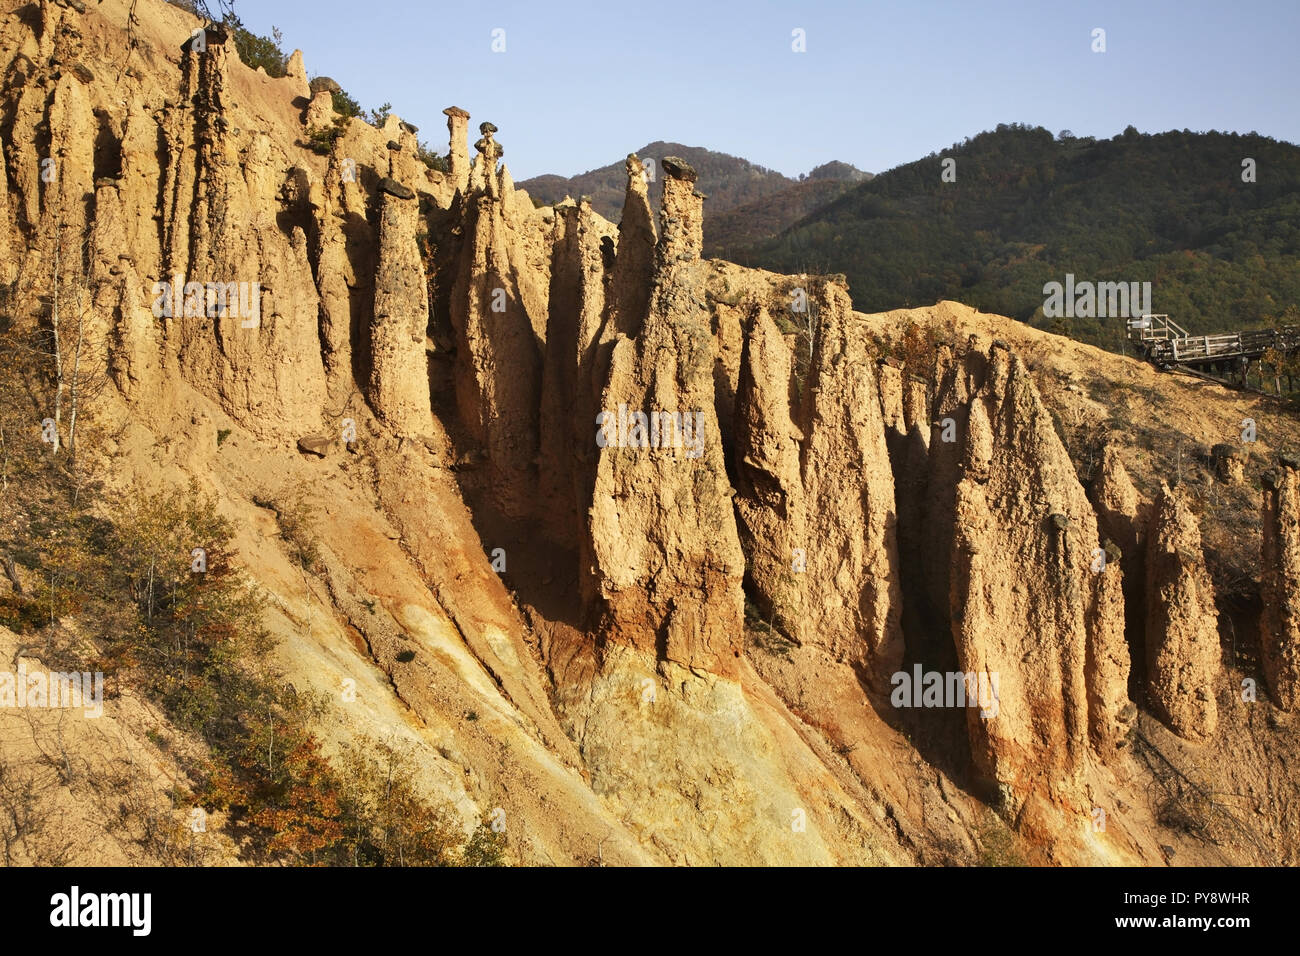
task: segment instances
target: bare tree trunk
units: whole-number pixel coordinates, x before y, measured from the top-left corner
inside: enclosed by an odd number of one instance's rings
[[[69,445],[71,460],[75,468],[77,450],[75,437],[78,408],[78,394],[80,361],[84,334],[85,310],[80,287],[78,287],[76,298],[77,305],[76,342],[73,359],[73,366],[70,391]]]
[[[64,388],[63,367],[60,334],[59,291],[60,247],[62,223],[60,219],[54,242],[54,258],[52,304],[52,322],[55,371],[57,385],[54,416],[55,430],[52,450],[57,454],[60,449],[59,427],[62,419],[62,401]]]
[[[5,573],[12,584],[14,592],[19,596],[23,596],[24,592],[21,581],[17,573],[15,560],[12,555],[5,555],[3,563]]]

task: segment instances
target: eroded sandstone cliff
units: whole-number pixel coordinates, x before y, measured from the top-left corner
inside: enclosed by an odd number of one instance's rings
[[[630,155],[623,220],[615,227],[579,199],[540,209],[513,186],[493,124],[483,122],[471,164],[467,110],[448,107],[450,172],[420,163],[414,127],[391,115],[380,128],[335,116],[328,86],[309,89],[300,53],[281,80],[246,69],[226,34],[160,2],[113,0],[86,9],[40,0],[6,18],[0,197],[0,278],[11,291],[16,327],[47,327],[52,297],[84,314],[86,369],[112,382],[81,410],[106,436],[95,458],[117,491],[199,481],[240,526],[239,557],[262,589],[285,673],[326,700],[320,732],[332,748],[378,730],[417,749],[424,788],[455,807],[467,829],[499,809],[524,863],[986,863],[991,826],[1031,862],[1161,863],[1169,807],[1147,805],[1159,762],[1142,748],[1252,744],[1253,765],[1278,778],[1286,746],[1251,729],[1238,704],[1217,713],[1218,619],[1196,522],[1176,491],[1163,494],[1150,521],[1118,440],[1104,453],[1090,503],[1043,374],[1044,354],[1076,347],[1054,337],[993,340],[1015,326],[955,305],[877,317],[854,313],[842,277],[774,275],[701,258],[705,200],[687,163],[666,157],[659,232],[639,160]],[[1263,671],[1279,707],[1296,707],[1296,470],[1286,462],[1264,485]],[[267,506],[296,485],[322,509],[318,564],[293,561]],[[914,666],[968,692],[959,700],[897,699]],[[930,322],[935,347],[889,355],[903,327]],[[1282,848],[1300,825],[1281,808],[1278,825],[1257,838]],[[1205,843],[1184,858],[1245,861],[1248,852]],[[1149,691],[1151,711],[1186,742],[1150,723],[1135,733]],[[361,696],[342,703],[338,685],[351,680]],[[1096,808],[1112,813],[1110,830],[1095,830]]]
[[[1164,484],[1152,515],[1146,550],[1147,617],[1146,644],[1149,689],[1155,710],[1178,734],[1198,740],[1214,733],[1218,721],[1216,691],[1222,675],[1214,591],[1206,571],[1197,521],[1180,493]]]
[[[1300,460],[1292,455],[1280,457],[1277,469],[1265,474],[1264,481],[1262,565],[1263,570],[1261,636],[1264,670],[1270,691],[1280,707],[1290,711],[1300,705],[1300,558]]]

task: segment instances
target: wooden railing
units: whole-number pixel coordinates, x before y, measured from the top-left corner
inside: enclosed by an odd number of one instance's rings
[[[1147,314],[1138,319],[1130,319],[1127,324],[1128,330],[1128,337],[1143,342],[1166,341],[1173,338],[1185,338],[1188,334],[1182,327],[1178,325],[1166,314]]]
[[[1136,342],[1148,359],[1162,365],[1182,364],[1191,365],[1219,362],[1235,358],[1250,359],[1257,358],[1272,349],[1287,352],[1300,350],[1300,327],[1292,326],[1279,328],[1201,335],[1190,335],[1167,316],[1154,314],[1128,320],[1128,337]]]

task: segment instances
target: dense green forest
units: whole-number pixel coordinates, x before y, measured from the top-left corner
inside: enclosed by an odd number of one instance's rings
[[[746,250],[765,240],[775,237],[786,229],[818,211],[853,188],[856,181],[809,177],[780,191],[735,208],[719,210],[706,201],[704,219],[704,252],[707,257],[732,260],[736,250]]]
[[[778,271],[846,274],[856,309],[873,312],[952,299],[1116,350],[1122,349],[1124,319],[1045,318],[1043,285],[1073,273],[1077,281],[1152,282],[1152,311],[1166,313],[1194,333],[1272,324],[1300,300],[1300,147],[1255,134],[1171,132],[1147,136],[1130,127],[1116,138],[1100,141],[1013,123],[981,134],[947,150],[878,175],[769,240],[729,253],[735,261]],[[955,159],[955,182],[942,181],[944,159]],[[1242,181],[1245,159],[1255,160],[1255,182]]]

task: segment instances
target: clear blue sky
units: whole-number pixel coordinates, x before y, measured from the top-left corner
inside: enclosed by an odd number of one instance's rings
[[[1300,34],[1300,0],[1121,0],[1117,2],[918,0],[886,3],[617,0],[429,3],[425,0],[235,0],[244,25],[262,35],[280,27],[286,51],[301,47],[309,75],[331,75],[367,109],[387,101],[441,152],[447,143],[443,107],[454,104],[470,111],[473,132],[483,119],[494,122],[516,180],[547,172],[571,175],[618,160],[630,150],[659,139],[728,152],[792,176],[835,158],[875,173],[914,159],[1001,123],[1022,122],[1108,138],[1132,124],[1146,133],[1171,129],[1253,131],[1300,143],[1300,76],[1295,45]],[[1092,53],[1092,30],[1106,30],[1106,53]],[[791,51],[793,29],[806,31],[806,53]],[[505,53],[491,52],[495,28],[505,29]]]

